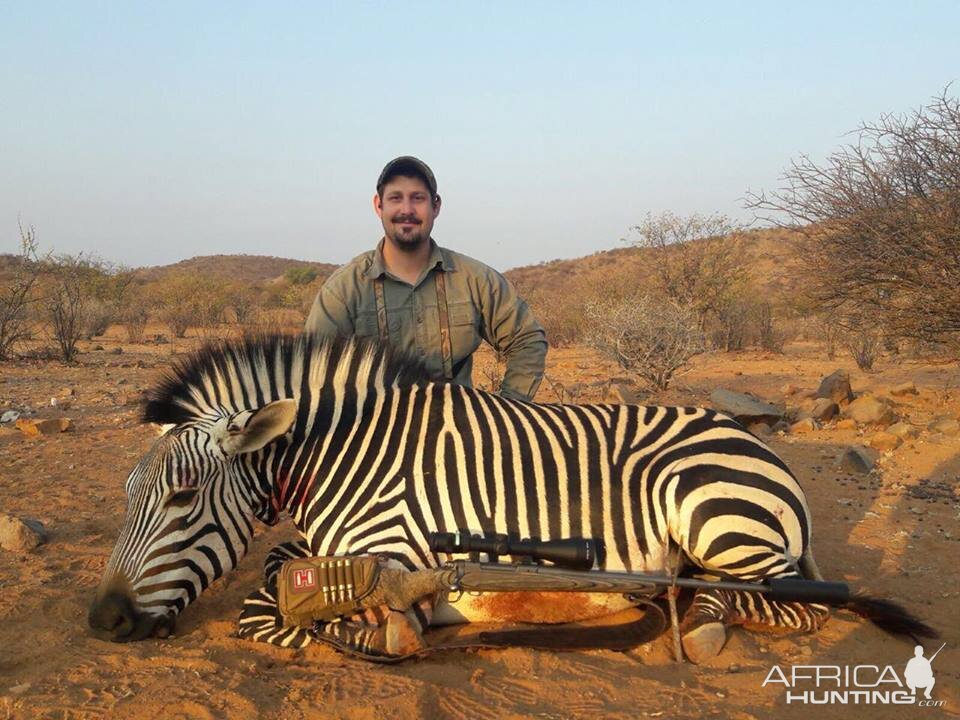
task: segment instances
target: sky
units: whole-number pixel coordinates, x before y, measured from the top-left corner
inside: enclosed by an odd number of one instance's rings
[[[19,221],[34,228],[43,250],[90,254],[130,266],[165,264],[196,255],[246,253],[341,263],[374,246],[383,231],[370,205],[377,176],[389,158],[412,153],[432,166],[444,202],[432,235],[441,244],[503,269],[615,248],[648,213],[719,213],[749,223],[742,199],[748,190],[773,189],[791,159],[803,153],[823,159],[862,121],[919,107],[960,77],[960,2],[648,3],[523,2],[443,3],[44,2],[0,0],[0,252],[17,251]]]

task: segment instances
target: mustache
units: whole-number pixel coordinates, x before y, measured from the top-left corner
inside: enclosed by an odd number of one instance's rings
[[[392,217],[392,222],[396,224],[404,223],[421,224],[421,222],[416,216],[404,215],[400,215]]]

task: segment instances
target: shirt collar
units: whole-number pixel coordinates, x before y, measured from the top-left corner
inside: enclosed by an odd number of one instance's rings
[[[447,249],[441,247],[431,238],[431,251],[427,265],[428,271],[438,266],[443,270],[449,272],[456,270],[456,265],[450,253]],[[386,274],[386,269],[383,257],[383,246],[386,238],[382,238],[378,244],[374,252],[372,261],[366,272],[367,277],[374,279],[382,276]]]

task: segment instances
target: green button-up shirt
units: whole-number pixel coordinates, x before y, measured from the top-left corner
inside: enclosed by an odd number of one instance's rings
[[[442,377],[443,371],[436,287],[431,273],[444,271],[454,369],[454,383],[472,385],[472,354],[484,339],[506,357],[506,369],[501,388],[501,395],[526,400],[532,400],[543,377],[547,344],[545,333],[525,303],[501,274],[476,260],[431,243],[432,250],[426,269],[413,286],[390,274],[384,265],[381,242],[377,248],[360,255],[334,272],[319,291],[306,323],[306,330],[323,334],[379,338],[374,280],[382,277],[390,342],[396,348],[420,359],[430,371]]]

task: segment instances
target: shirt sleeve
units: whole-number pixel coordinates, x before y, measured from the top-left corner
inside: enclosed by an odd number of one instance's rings
[[[354,324],[344,299],[341,278],[336,272],[324,284],[319,291],[315,299],[305,325],[305,332],[309,333],[313,332],[325,336],[340,335],[346,337],[354,335]]]
[[[545,332],[535,319],[527,304],[516,292],[507,279],[492,269],[485,279],[488,288],[482,307],[484,339],[506,357],[506,369],[501,388],[500,394],[506,397],[530,401],[535,395],[543,377],[548,346]]]

